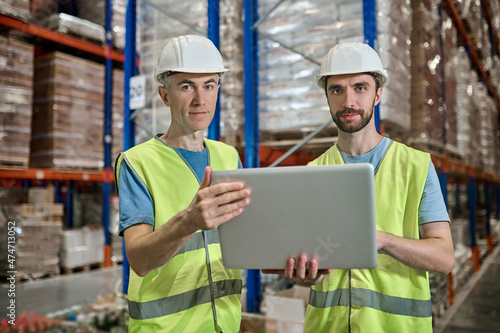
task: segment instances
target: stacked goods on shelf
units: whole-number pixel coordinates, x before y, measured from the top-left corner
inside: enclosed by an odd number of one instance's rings
[[[474,118],[472,108],[472,103],[473,85],[475,78],[477,81],[477,75],[471,68],[471,63],[466,51],[463,47],[459,47],[456,51],[453,60],[455,70],[456,84],[456,93],[457,137],[457,146],[463,160],[468,163],[472,163],[473,151],[473,138],[474,134],[472,125]]]
[[[162,49],[170,38],[186,34],[206,35],[207,27],[207,2],[202,0],[180,2],[173,0],[158,2],[142,2],[140,7],[141,37],[139,56],[141,60],[139,70],[139,74],[147,76],[146,96],[149,97],[147,106],[138,114],[138,125],[139,129],[136,142],[143,142],[152,136],[166,131],[170,123],[170,112],[158,96],[157,87],[152,75]],[[226,65],[230,70],[221,80],[220,100],[221,104],[221,136],[228,136],[239,133],[241,129],[243,116],[242,112],[243,98],[242,78],[243,74],[242,57],[243,39],[240,2],[226,1],[220,3],[220,49]]]
[[[259,47],[259,70],[260,88],[259,92],[260,130],[279,131],[320,125],[327,121],[330,116],[324,93],[316,86],[315,76],[319,71],[319,65],[330,48],[338,43],[353,41],[364,42],[364,23],[363,0],[351,1],[342,0],[332,1],[318,0],[314,1],[286,1],[276,8],[259,27],[260,40]],[[392,1],[377,1],[377,21],[378,39],[376,47],[388,72],[390,82],[384,91],[380,108],[381,119],[400,128],[409,129],[410,123],[410,115],[409,98],[410,94],[409,65],[410,61],[408,36],[411,30],[411,9],[408,4]],[[261,16],[266,14],[275,5],[275,1],[264,1],[259,3]]]
[[[456,95],[456,80],[454,59],[457,48],[457,30],[450,16],[446,11],[442,11],[441,37],[443,43],[442,50],[444,70],[444,87],[443,94],[444,102],[443,106],[444,108],[445,148],[449,151],[459,155],[457,136],[457,122]]]
[[[315,76],[319,71],[319,63],[330,48],[339,42],[341,38],[363,40],[363,20],[362,11],[354,9],[356,4],[362,7],[361,0],[351,5],[327,1],[284,1],[259,27],[259,129],[265,131],[279,131],[319,125],[330,119],[329,109],[323,92],[316,85]],[[275,1],[259,1],[259,16],[263,18],[275,5]],[[338,15],[343,6],[351,10],[345,10],[343,16]]]
[[[58,52],[53,52],[35,59],[35,75],[34,104],[30,163],[31,167],[66,168],[82,168],[101,169],[103,165],[103,140],[104,66],[92,62]]]
[[[243,83],[244,79],[243,48],[243,29],[241,20],[243,1],[235,2],[226,0],[220,2],[220,50],[226,67],[231,70],[224,75],[221,81],[220,100],[220,124],[221,136],[226,138],[226,142],[234,145],[238,145],[238,140],[243,141],[244,111],[244,92]],[[228,137],[231,137],[237,141],[231,142]]]
[[[60,249],[61,261],[61,268],[65,273],[69,273],[76,269],[89,269],[91,265],[101,265],[104,257],[103,247],[104,241],[104,233],[102,228],[90,227],[85,227],[78,229],[64,230],[62,233],[62,245]]]
[[[412,87],[411,102],[411,125],[410,144],[418,144],[423,143],[436,152],[441,152],[444,147],[444,129],[443,86],[443,59],[440,37],[440,20],[436,0],[430,0],[421,2],[412,1],[413,17],[413,24],[411,50],[412,57],[411,68]]]
[[[33,82],[33,46],[13,39],[0,36],[0,147],[0,165],[28,166],[31,134]]]
[[[454,288],[456,291],[464,284],[472,270],[471,259],[471,253],[470,246],[471,242],[470,237],[470,231],[469,220],[458,218],[453,220],[450,226],[451,227],[452,237],[454,245],[455,257],[455,265],[452,271]]]
[[[410,101],[412,89],[411,82],[411,66],[410,45],[413,43],[409,40],[412,32],[412,9],[409,1],[388,1],[376,0],[377,16],[377,34],[376,48],[381,58],[389,78],[389,83],[385,86],[380,104],[380,118],[384,134],[389,136],[398,137],[404,139],[403,135],[411,128],[411,108]]]
[[[114,47],[123,50],[125,47],[125,28],[126,0],[112,0],[112,12],[111,27],[113,38],[112,38]],[[78,0],[76,2],[78,17],[103,27],[105,27],[106,12],[105,8],[106,4],[106,0],[92,1]]]
[[[58,14],[54,14],[49,17],[45,25],[47,28],[66,34],[71,35],[91,41],[98,44],[105,45],[105,31],[103,27],[89,21],[63,13]]]
[[[113,167],[114,162],[120,152],[121,153],[123,150],[123,127],[124,123],[123,114],[123,106],[124,84],[124,75],[123,70],[115,69],[113,70],[112,97],[112,136],[111,159],[111,164]]]
[[[118,196],[112,196],[110,199],[110,222],[109,229],[111,236],[112,258],[112,262],[123,262],[123,238],[118,234],[119,228],[119,200]]]
[[[31,21],[30,4],[31,0],[0,0],[0,14],[2,14],[17,18],[27,22]]]
[[[488,24],[485,17],[482,1],[471,1],[453,0],[455,6],[460,16],[468,31],[470,32],[469,37],[471,41],[471,46],[475,48],[479,54],[484,68],[487,69],[492,66],[491,57],[492,46],[490,41],[490,37],[488,29]],[[491,4],[494,1],[490,1]]]
[[[59,0],[31,0],[31,14],[32,18],[31,23],[42,26],[46,26],[48,21],[51,16],[59,12]]]
[[[59,255],[62,231],[63,205],[54,203],[54,188],[29,188],[27,203],[2,204],[0,215],[4,215],[0,220],[0,230],[2,234],[7,235],[7,225],[8,221],[13,222],[16,228],[15,243],[15,269],[5,269],[0,272],[4,275],[7,271],[16,270],[18,279],[42,277],[48,275],[59,274]],[[7,254],[12,252],[8,252],[6,242],[2,242],[2,256],[0,259],[2,267],[7,268],[8,259]]]
[[[473,113],[474,115],[476,128],[474,132],[475,144],[473,152],[473,159],[475,166],[483,170],[491,173],[497,170],[498,152],[499,147],[498,142],[498,111],[493,100],[488,94],[486,85],[482,82],[476,81],[474,87],[473,103],[474,105]]]

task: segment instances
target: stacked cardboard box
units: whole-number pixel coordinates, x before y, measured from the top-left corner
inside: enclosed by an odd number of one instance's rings
[[[2,205],[2,211],[4,219],[0,224],[0,229],[2,234],[7,234],[6,226],[8,221],[15,224],[16,228],[15,257],[15,269],[2,270],[4,273],[10,270],[16,270],[18,278],[24,278],[37,277],[52,274],[59,274],[59,255],[62,231],[63,205],[54,203],[54,188],[31,188],[28,192],[28,203],[12,205]],[[7,246],[4,241],[1,248],[5,248],[0,259],[2,266],[8,267]]]
[[[29,152],[31,136],[32,99],[33,79],[33,46],[13,39],[0,36],[0,164],[5,165],[27,166],[29,159]]]
[[[103,165],[103,132],[104,100],[104,66],[83,59],[57,52],[53,52],[35,59],[35,79],[37,83],[34,90],[33,131],[30,165],[34,167],[65,168],[85,168],[100,169]]]
[[[433,149],[444,149],[444,130],[443,86],[443,63],[440,40],[440,28],[437,0],[429,0],[421,2],[412,2],[413,16],[412,45],[411,49],[412,59],[412,87],[411,104],[412,108],[411,119],[411,143],[423,143],[431,145]]]
[[[31,0],[31,7],[32,23],[37,25],[44,26],[46,25],[50,17],[55,14],[59,13],[59,0]]]
[[[125,0],[112,0],[112,12],[111,27],[113,38],[113,44],[116,48],[124,50],[125,45],[125,24],[126,2]],[[102,27],[105,27],[106,11],[106,1],[102,0],[96,1],[91,1],[77,0],[76,4],[78,16],[83,19],[96,24]]]
[[[0,13],[6,15],[21,19],[22,20],[28,22],[31,20],[30,5],[31,0],[0,0]]]

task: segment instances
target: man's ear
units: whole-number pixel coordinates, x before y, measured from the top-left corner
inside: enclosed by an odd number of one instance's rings
[[[158,87],[158,92],[162,100],[167,107],[170,107],[170,105],[167,92],[165,87],[161,86]]]
[[[382,94],[383,88],[378,88],[374,102],[374,106],[378,105],[380,103]]]

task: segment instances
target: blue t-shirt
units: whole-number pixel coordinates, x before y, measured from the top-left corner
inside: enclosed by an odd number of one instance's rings
[[[154,208],[153,201],[147,189],[123,159],[120,166],[119,179],[119,206],[120,212],[119,235],[123,235],[123,230],[133,225],[140,223],[147,223],[154,226]],[[208,164],[208,158],[207,149],[197,152],[169,146],[180,154],[192,169],[201,183],[205,173],[205,169]],[[243,168],[240,160],[239,162],[239,168]],[[156,137],[155,139],[167,145]]]
[[[450,221],[450,220],[442,194],[438,177],[432,161],[430,161],[427,177],[420,205],[419,216],[419,224],[441,221]],[[384,137],[378,145],[371,151],[365,154],[355,156],[344,153],[339,149],[341,155],[343,159],[344,163],[371,163],[376,170],[387,147],[391,144],[392,140],[388,138]]]

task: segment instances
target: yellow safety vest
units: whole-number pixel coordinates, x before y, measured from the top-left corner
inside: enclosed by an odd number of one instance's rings
[[[320,284],[312,287],[305,323],[305,332],[333,332],[337,333],[350,332],[419,333],[432,331],[431,303],[428,272],[414,269],[394,259],[386,254],[378,254],[378,265],[376,269],[333,270]],[[412,239],[419,239],[418,213],[430,162],[430,155],[393,141],[375,175],[375,201],[377,230]],[[313,165],[344,164],[337,146],[333,146],[321,156],[309,164]]]
[[[217,229],[207,232],[197,231],[186,244],[164,265],[151,271],[144,277],[138,277],[131,268],[128,292],[130,319],[129,332],[239,332],[241,317],[241,305],[240,300],[242,284],[241,271],[227,269],[223,266]],[[153,200],[155,219],[155,231],[180,211],[188,207],[198,189],[201,182],[180,154],[157,139],[152,139],[122,153],[116,161],[115,175],[118,180],[120,163],[123,159],[147,188]],[[205,139],[205,145],[208,150],[209,163],[214,170],[225,169],[238,169],[238,152],[232,147],[220,142]]]

